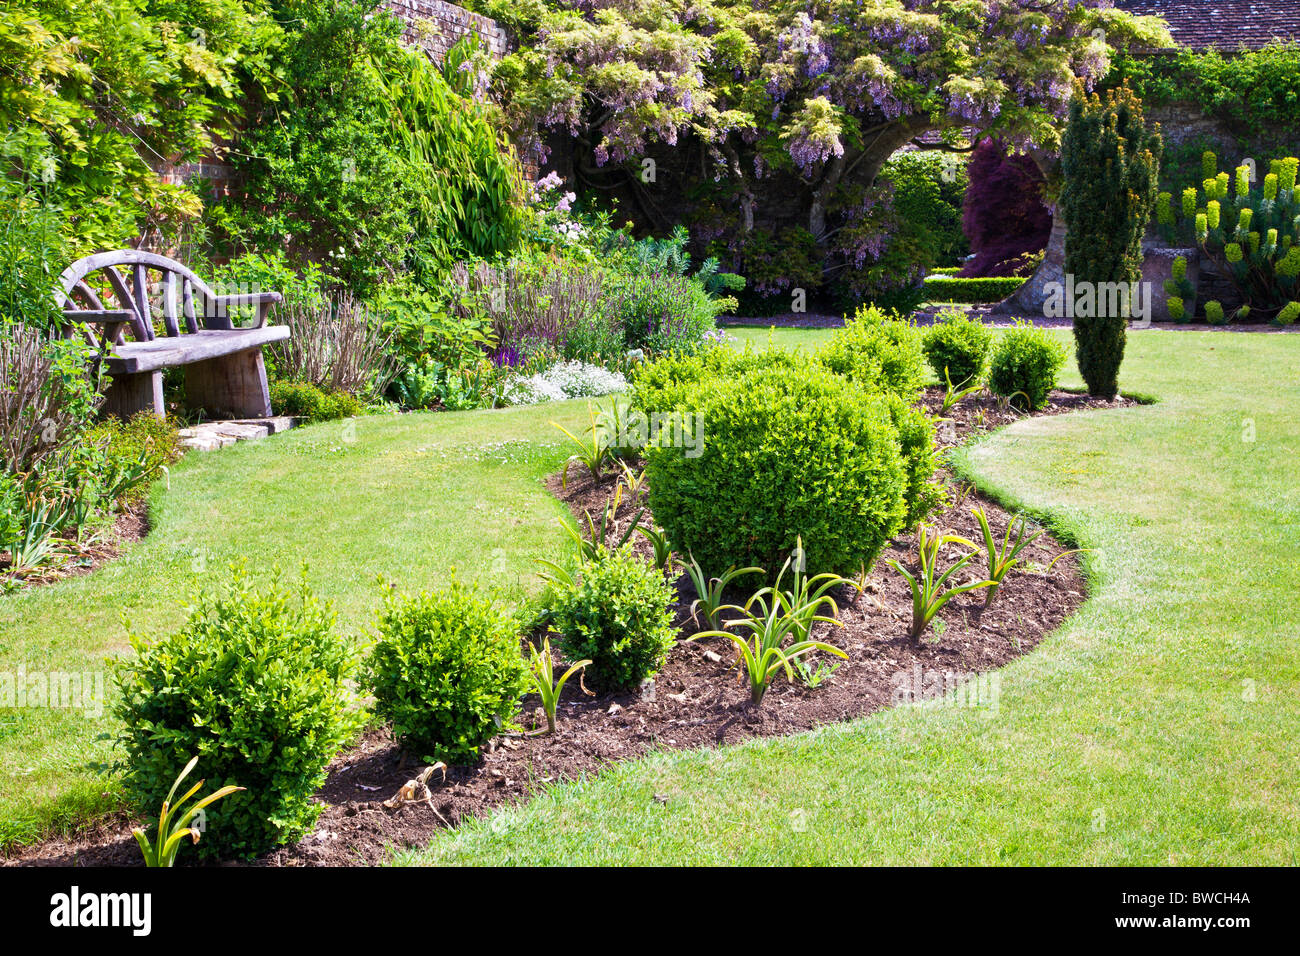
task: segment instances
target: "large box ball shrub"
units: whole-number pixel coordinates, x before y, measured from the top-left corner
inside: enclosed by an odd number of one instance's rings
[[[590,659],[587,672],[602,691],[611,691],[635,686],[658,673],[675,638],[671,609],[676,594],[660,572],[634,555],[628,547],[616,550],[600,549],[595,558],[584,563],[576,587],[558,594],[550,624],[559,634],[565,655],[568,660]]]
[[[374,711],[389,722],[407,748],[449,763],[469,763],[478,759],[480,748],[510,723],[529,682],[514,618],[496,609],[492,602],[462,583],[454,581],[444,589],[408,598],[390,593],[378,618],[378,639],[365,663],[364,682],[375,698]]]
[[[996,395],[1004,397],[1020,408],[1039,409],[1045,405],[1050,391],[1055,387],[1059,372],[1067,356],[1066,349],[1046,330],[1027,325],[1018,325],[1000,335],[996,341],[990,361],[989,388]]]
[[[358,657],[351,643],[336,635],[333,609],[313,596],[304,579],[294,591],[281,586],[279,574],[262,590],[240,568],[227,591],[201,595],[183,628],[156,642],[130,633],[136,657],[116,665],[121,696],[113,711],[121,724],[123,784],[132,804],[147,819],[156,814],[177,776],[192,756],[199,756],[198,771],[212,790],[231,784],[246,788],[206,808],[206,828],[196,850],[201,857],[248,858],[302,837],[311,829],[323,808],[312,797],[325,781],[327,764],[362,726],[362,713],[346,683],[355,675]]]
[[[664,412],[680,408],[697,383],[707,378],[737,376],[756,369],[776,367],[790,369],[807,366],[812,361],[800,352],[773,347],[758,351],[747,344],[743,351],[720,346],[692,354],[670,353],[636,367],[631,376],[630,405],[647,412]]]
[[[925,361],[920,331],[913,325],[873,306],[859,310],[853,319],[834,332],[829,340],[818,353],[818,360],[828,369],[853,381],[868,391],[890,392],[908,400],[914,399],[923,386]]]
[[[909,423],[909,444],[920,437],[919,423],[893,404],[895,399],[870,392],[824,369],[811,366],[795,370],[774,368],[700,382],[689,401],[702,416],[704,435],[701,452],[692,458],[687,449],[666,446],[650,448],[646,459],[651,509],[679,555],[693,555],[708,574],[717,575],[729,567],[759,566],[773,577],[802,534],[808,572],[852,573],[873,562],[887,540],[903,528],[909,514],[909,472],[894,414]]]
[[[955,386],[980,383],[985,375],[989,351],[993,336],[992,332],[979,321],[971,318],[960,312],[948,311],[939,314],[937,322],[924,333],[923,348],[927,361],[942,385],[949,380]]]

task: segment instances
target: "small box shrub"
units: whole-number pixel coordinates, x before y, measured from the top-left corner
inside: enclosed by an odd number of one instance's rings
[[[406,746],[451,764],[477,761],[481,747],[510,723],[530,682],[514,618],[497,610],[490,600],[455,580],[447,588],[408,598],[389,594],[378,621],[379,638],[365,663],[363,681],[375,698],[375,713],[389,721]]]
[[[281,381],[273,383],[270,389],[271,404],[275,414],[300,418],[309,423],[328,421],[360,415],[365,408],[359,399],[343,391],[325,391],[310,383]]]
[[[830,339],[817,354],[822,365],[869,391],[889,392],[908,400],[914,400],[923,385],[925,360],[920,331],[912,324],[873,306],[859,309],[854,318],[833,333]]]
[[[1026,324],[1019,324],[997,338],[990,361],[989,388],[994,394],[1008,399],[1019,408],[1039,409],[1045,405],[1050,391],[1055,387],[1060,369],[1067,356],[1066,350],[1048,331]]]
[[[180,770],[197,755],[206,781],[215,787],[231,785],[247,788],[206,809],[206,830],[196,850],[200,857],[251,857],[306,835],[323,809],[312,797],[325,781],[327,764],[360,728],[363,717],[345,684],[356,672],[357,657],[350,643],[336,636],[334,611],[315,597],[304,580],[295,592],[281,586],[279,573],[265,589],[257,590],[243,569],[236,569],[227,592],[201,595],[183,628],[156,642],[130,633],[136,656],[115,665],[121,693],[113,712],[123,726],[118,742],[126,754],[120,764],[126,793],[140,814],[156,814]]]
[[[676,594],[661,572],[643,562],[626,547],[618,550],[599,549],[594,559],[585,562],[575,588],[559,593],[550,623],[559,634],[565,655],[569,660],[591,659],[587,671],[601,690],[608,691],[631,687],[658,673],[675,638],[671,610]]]
[[[853,573],[874,561],[886,541],[924,506],[910,498],[924,489],[911,482],[928,469],[928,425],[907,413],[889,397],[869,392],[824,369],[809,367],[795,370],[774,368],[700,382],[688,399],[691,409],[701,415],[706,439],[698,456],[677,447],[651,447],[646,457],[650,507],[677,554],[692,554],[710,575],[730,567],[758,566],[773,576],[802,534],[809,572]],[[896,417],[905,426],[915,474],[903,456]]]
[[[958,311],[945,311],[938,316],[939,320],[924,333],[923,347],[927,361],[941,384],[946,384],[945,371],[953,386],[974,385],[981,382],[986,371],[989,351],[993,336],[992,331],[979,322]]]

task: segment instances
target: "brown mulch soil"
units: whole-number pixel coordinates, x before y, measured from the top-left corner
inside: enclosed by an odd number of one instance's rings
[[[255,865],[288,866],[370,864],[384,859],[391,847],[421,846],[439,830],[505,803],[521,801],[547,784],[599,771],[603,766],[658,750],[714,747],[754,738],[789,734],[869,714],[911,695],[933,697],[974,675],[984,675],[1032,649],[1084,601],[1085,586],[1075,554],[1066,556],[1044,571],[1067,547],[1046,534],[1027,550],[1024,572],[1011,574],[988,609],[981,590],[959,595],[939,613],[942,624],[917,644],[907,638],[912,604],[906,582],[883,562],[890,558],[913,564],[915,539],[901,536],[886,549],[859,596],[853,588],[838,596],[842,626],[819,625],[818,636],[848,651],[850,659],[814,689],[779,678],[760,706],[753,706],[735,667],[732,646],[718,640],[676,644],[650,690],[586,696],[573,680],[565,687],[555,736],[538,736],[530,731],[546,725],[536,696],[526,697],[518,721],[526,731],[501,736],[477,766],[454,767],[431,778],[432,802],[387,809],[382,804],[421,769],[420,761],[408,762],[386,730],[373,730],[335,760],[319,797],[327,807],[315,831],[300,843],[265,855]],[[138,865],[139,853],[124,821],[72,840],[53,840],[25,850],[9,863],[20,865]],[[955,486],[952,506],[929,522],[978,541],[981,532],[969,509],[982,503],[999,537],[1012,516],[992,502]],[[989,398],[971,397],[949,415],[951,426],[944,443],[959,442],[1018,417]],[[611,476],[598,483],[573,471],[567,490],[554,475],[546,483],[577,515],[588,509],[597,521],[617,481]],[[1042,414],[1132,404],[1125,399],[1106,403],[1058,390]],[[685,637],[694,631],[688,620],[693,593],[687,576],[679,578],[677,618]],[[961,582],[982,578],[974,561],[958,575]],[[624,502],[619,511],[619,532],[636,512]],[[933,388],[923,399],[927,408],[937,408],[943,395]],[[649,543],[635,535],[637,552],[648,553]],[[959,552],[950,546],[943,555],[950,562]]]
[[[73,540],[62,540],[56,546],[61,558],[55,563],[47,564],[22,576],[21,582],[24,587],[40,586],[93,572],[121,555],[127,545],[142,540],[149,531],[146,502],[140,501],[129,504],[117,514],[111,527],[100,533],[89,543],[79,544]],[[0,559],[0,580],[8,577],[9,561],[7,557]]]

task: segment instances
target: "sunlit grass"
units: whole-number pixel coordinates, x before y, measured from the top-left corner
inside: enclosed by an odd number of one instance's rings
[[[1002,671],[997,714],[952,707],[896,708],[850,724],[708,752],[662,754],[614,768],[590,781],[552,788],[526,805],[444,834],[425,852],[402,855],[405,863],[763,864],[874,863],[1294,864],[1300,860],[1300,532],[1300,424],[1296,417],[1300,336],[1145,331],[1131,334],[1122,385],[1160,398],[1158,405],[1024,420],[961,453],[956,466],[1007,503],[1032,509],[1087,548],[1091,595],[1084,607],[1038,648]],[[772,338],[783,345],[819,340],[825,332],[781,330]]]
[[[553,555],[564,540],[556,519],[566,512],[539,481],[566,458],[565,438],[549,424],[552,419],[578,430],[587,418],[585,401],[497,411],[370,417],[309,427],[216,452],[188,454],[171,472],[170,487],[156,486],[151,503],[152,533],[124,556],[90,575],[0,598],[0,673],[103,672],[104,657],[125,650],[124,614],[136,630],[160,634],[184,621],[184,602],[200,584],[221,581],[230,562],[245,561],[258,576],[308,563],[310,583],[337,606],[342,632],[356,634],[368,626],[378,601],[380,575],[411,591],[444,581],[451,572],[500,588],[505,600],[516,600],[535,585],[534,557]],[[66,831],[116,805],[115,785],[88,765],[111,758],[110,747],[94,738],[113,727],[109,717],[80,710],[27,707],[0,710],[0,844],[29,841],[45,832]]]

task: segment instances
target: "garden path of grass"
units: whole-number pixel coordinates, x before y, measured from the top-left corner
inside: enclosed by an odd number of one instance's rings
[[[310,427],[216,452],[188,454],[171,472],[169,489],[156,485],[151,503],[152,532],[120,558],[92,574],[0,598],[0,674],[102,671],[104,656],[127,648],[121,614],[139,631],[160,635],[184,621],[184,602],[202,581],[222,580],[231,561],[247,559],[250,570],[262,576],[278,563],[290,578],[307,560],[311,585],[336,604],[342,630],[355,634],[369,624],[381,590],[375,581],[381,573],[408,591],[438,584],[456,566],[461,577],[499,585],[506,599],[517,600],[534,581],[533,557],[554,556],[566,540],[555,519],[567,512],[538,481],[566,458],[565,437],[547,424],[554,419],[578,433],[585,422],[586,402],[575,401],[539,407],[465,413],[370,417]],[[44,832],[64,831],[114,805],[113,787],[87,765],[111,758],[110,746],[93,738],[114,727],[108,716],[88,716],[84,711],[27,707],[0,709],[0,845],[33,839]]]
[[[1300,336],[1145,331],[1131,335],[1122,380],[1127,387],[1161,398],[1156,406],[1024,420],[964,451],[957,465],[1006,502],[1050,513],[1054,525],[1090,548],[1091,598],[1053,637],[1002,671],[997,714],[950,706],[899,707],[844,726],[708,752],[660,754],[612,768],[592,780],[556,787],[525,805],[449,832],[402,862],[518,864],[1294,864],[1300,861],[1300,565],[1300,417]],[[778,331],[777,342],[815,342],[824,332]],[[766,330],[744,330],[740,337],[766,342]]]

